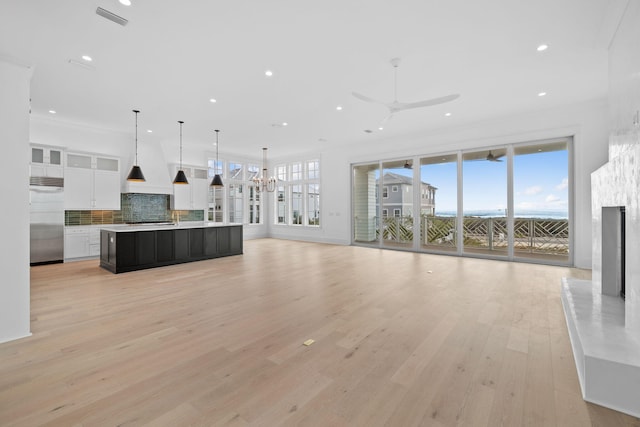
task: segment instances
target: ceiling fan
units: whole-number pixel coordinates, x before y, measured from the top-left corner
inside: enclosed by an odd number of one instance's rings
[[[498,162],[502,162],[503,160],[499,159],[505,155],[506,154],[501,154],[496,156],[491,153],[493,152],[489,151],[489,153],[486,158],[487,161]]]
[[[397,99],[397,70],[401,60],[400,58],[391,58],[390,63],[394,68],[394,101],[390,102],[384,102],[376,100],[356,92],[352,92],[353,96],[361,100],[366,102],[384,105],[389,109],[389,113],[383,121],[383,123],[390,119],[395,113],[410,109],[432,106],[452,101],[460,97],[460,94],[454,94],[422,101],[412,102],[399,102]]]

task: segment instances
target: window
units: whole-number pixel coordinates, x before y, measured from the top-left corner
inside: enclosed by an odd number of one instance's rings
[[[240,183],[228,183],[228,223],[233,224],[242,224],[243,222],[244,203],[243,192],[244,184]]]
[[[320,188],[319,177],[320,173],[318,160],[310,160],[275,166],[275,170],[278,181],[275,200],[275,213],[274,224],[284,225],[307,226],[320,226]]]
[[[293,163],[291,166],[291,180],[294,181],[298,181],[302,179],[302,163]]]
[[[303,202],[302,185],[291,185],[292,192],[291,196],[292,208],[292,224],[300,225],[303,224]]]
[[[224,188],[219,188],[209,187],[209,198],[207,218],[209,222],[222,223],[224,222],[223,212]],[[224,162],[210,159],[208,161],[208,178],[209,180],[213,179],[214,175],[219,174],[224,179]]]
[[[352,208],[353,216],[353,242],[397,248],[401,246],[420,251],[445,251],[458,254],[566,265],[571,265],[572,228],[570,211],[571,189],[571,137],[553,139],[470,149],[413,159],[412,165],[420,165],[419,174],[405,168],[406,160],[392,160],[353,166]],[[392,194],[388,195],[387,186],[391,186]]]
[[[254,164],[249,164],[247,167],[247,182],[246,187],[248,190],[249,205],[248,208],[248,224],[257,224],[261,223],[260,218],[260,213],[261,197],[259,192],[255,191],[255,187],[252,185],[252,181],[255,177],[259,176],[260,169],[258,165]]]
[[[287,173],[287,169],[286,165],[280,165],[276,167],[276,178],[280,181],[288,181]]]
[[[318,159],[313,161],[309,161],[307,164],[308,169],[308,173],[307,178],[310,180],[318,179],[319,177],[319,163]]]
[[[315,184],[308,184],[308,192],[307,190],[308,201],[307,205],[308,225],[313,226],[318,226],[320,222],[320,191],[319,184],[313,183]]]
[[[209,159],[208,164],[208,177],[210,181],[216,173],[223,177],[224,187],[220,188],[209,187],[209,199],[207,216],[208,222],[235,224],[261,224],[261,198],[259,193],[255,192],[251,179],[259,174],[259,167],[254,164],[246,164],[241,162],[231,161],[226,162]]]
[[[230,162],[229,163],[229,171],[228,176],[227,178],[231,180],[242,180],[243,178],[244,169],[244,165],[240,163]]]
[[[288,214],[288,209],[287,211],[288,203],[288,199],[285,192],[287,188],[283,185],[278,185],[276,192],[276,213],[277,211],[276,220],[276,224],[287,224]]]
[[[457,240],[455,239],[457,227],[457,192],[458,188],[457,171],[458,154],[446,154],[420,159],[420,174],[422,193],[422,197],[420,209],[420,221],[421,249],[452,252],[457,251]]]

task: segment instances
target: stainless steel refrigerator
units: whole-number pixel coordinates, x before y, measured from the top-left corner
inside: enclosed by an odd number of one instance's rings
[[[30,182],[30,261],[31,265],[63,262],[64,256],[64,191],[62,178],[36,177],[31,177]]]

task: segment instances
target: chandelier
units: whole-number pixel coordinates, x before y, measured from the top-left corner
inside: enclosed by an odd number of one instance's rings
[[[258,192],[274,192],[276,188],[277,179],[274,177],[267,177],[268,174],[267,169],[267,148],[263,148],[263,163],[262,172],[261,176],[257,176],[252,179],[257,193]]]

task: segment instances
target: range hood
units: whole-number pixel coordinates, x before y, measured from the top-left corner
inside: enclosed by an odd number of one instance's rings
[[[163,150],[159,146],[151,147],[150,144],[142,144],[138,146],[138,164],[142,170],[146,180],[145,182],[130,182],[125,180],[122,189],[122,193],[170,194],[173,194],[172,177],[170,176]],[[133,164],[129,164],[126,169],[127,175]]]

